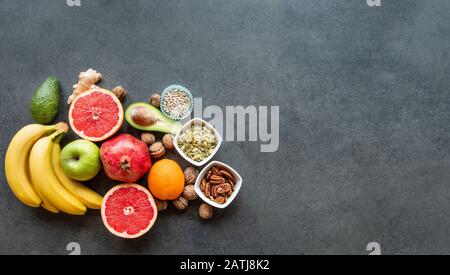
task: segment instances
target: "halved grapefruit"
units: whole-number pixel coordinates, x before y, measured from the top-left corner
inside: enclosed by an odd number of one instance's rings
[[[106,140],[117,132],[123,124],[124,114],[122,105],[117,97],[112,93],[110,91],[98,88],[87,91],[78,96],[71,104],[69,112],[69,122],[72,129],[77,135],[84,139],[89,140],[94,142]]]
[[[154,224],[157,218],[158,211],[152,195],[147,189],[137,184],[122,184],[114,187],[106,194],[103,200],[101,211],[102,220],[107,229],[113,234],[119,237],[130,239],[137,238],[148,232]]]

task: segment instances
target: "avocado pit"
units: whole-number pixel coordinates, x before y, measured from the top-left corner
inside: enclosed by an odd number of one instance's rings
[[[132,109],[131,114],[131,119],[137,124],[141,126],[149,126],[154,125],[157,121],[157,119],[155,115],[148,109],[142,106],[137,106]]]

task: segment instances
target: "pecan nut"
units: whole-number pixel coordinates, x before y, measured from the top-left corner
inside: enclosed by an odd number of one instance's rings
[[[206,179],[202,179],[200,186],[201,191],[205,193],[206,187],[206,183],[207,183]]]
[[[221,195],[227,193],[231,190],[231,186],[228,184],[219,184],[221,185],[217,185],[216,192]]]
[[[219,170],[221,175],[225,177],[229,180],[235,182],[235,179],[233,175],[228,171],[224,169],[221,169]]]
[[[215,175],[213,174],[210,179],[211,184],[221,184],[225,183],[225,178],[224,178],[221,176]]]
[[[219,169],[217,167],[213,166],[210,171],[211,171],[212,175],[216,175],[220,176],[221,175]]]
[[[224,204],[226,202],[227,198],[223,196],[218,196],[214,201],[219,204]]]
[[[207,197],[211,196],[211,185],[208,181],[205,186],[205,194]]]

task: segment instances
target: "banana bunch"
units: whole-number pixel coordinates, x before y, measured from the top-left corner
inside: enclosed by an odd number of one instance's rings
[[[69,178],[64,174],[60,162],[60,154],[61,150],[60,143],[61,138],[68,130],[67,124],[62,122],[57,124],[48,126],[37,124],[28,125],[19,130],[13,138],[8,148],[5,159],[5,170],[7,181],[14,195],[23,203],[31,207],[41,207],[53,213],[63,212],[74,215],[84,215],[88,208],[100,210],[103,198],[98,194],[84,185]]]

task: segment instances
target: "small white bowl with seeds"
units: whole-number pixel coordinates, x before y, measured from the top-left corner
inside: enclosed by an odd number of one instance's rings
[[[222,139],[218,132],[207,122],[198,118],[194,118],[185,124],[177,134],[174,139],[174,146],[178,153],[187,161],[196,166],[202,166],[212,159],[218,150],[222,143]]]
[[[170,118],[174,120],[182,120],[188,117],[191,113],[193,109],[194,102],[193,97],[189,90],[183,86],[179,85],[171,85],[162,91],[160,99],[160,108],[163,113]]]

